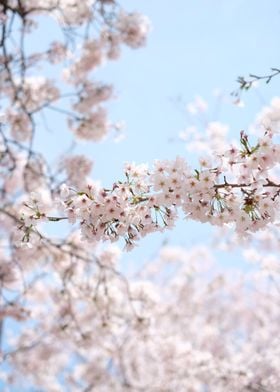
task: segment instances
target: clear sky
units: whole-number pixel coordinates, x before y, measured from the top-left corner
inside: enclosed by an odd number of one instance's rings
[[[191,160],[190,152],[186,152],[184,144],[178,140],[178,133],[191,123],[191,118],[174,101],[179,95],[184,103],[188,103],[197,95],[204,97],[210,105],[209,118],[229,124],[232,136],[238,136],[241,129],[246,129],[262,106],[279,92],[280,80],[274,79],[269,86],[262,84],[258,90],[248,92],[245,96],[245,107],[241,109],[230,103],[225,104],[217,116],[213,114],[216,101],[212,91],[217,88],[223,91],[225,96],[230,98],[230,92],[237,88],[236,78],[240,75],[246,76],[250,73],[263,74],[269,73],[270,67],[280,67],[279,45],[280,21],[280,1],[240,0],[122,0],[121,4],[126,10],[138,11],[147,15],[150,19],[153,27],[146,47],[139,50],[124,49],[120,60],[106,65],[96,73],[96,78],[114,84],[118,98],[109,105],[111,118],[115,120],[123,120],[126,124],[126,139],[117,144],[110,140],[97,144],[86,143],[79,146],[76,151],[85,152],[96,161],[93,176],[108,185],[122,177],[122,166],[125,161],[148,162],[161,158],[172,158],[179,154]],[[138,260],[149,257],[155,253],[163,239],[169,239],[170,243],[188,245],[207,241],[209,230],[207,225],[188,223],[181,220],[175,230],[162,234],[152,235],[140,242],[139,247],[130,253],[129,258]],[[65,144],[65,149],[70,143],[69,135],[57,118],[55,126],[51,117],[50,120],[53,133],[42,132],[42,137],[38,141],[38,147],[45,149],[50,148],[55,156],[56,147]],[[46,25],[46,35],[51,34],[51,25]]]

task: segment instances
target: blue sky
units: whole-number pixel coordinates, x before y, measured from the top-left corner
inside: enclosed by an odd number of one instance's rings
[[[262,106],[279,92],[280,80],[274,79],[269,86],[262,84],[257,91],[250,91],[245,96],[245,108],[241,109],[229,103],[224,105],[217,118],[210,114],[217,102],[212,91],[217,88],[223,91],[225,96],[230,97],[230,92],[237,88],[236,78],[240,75],[246,76],[250,73],[265,74],[269,72],[270,68],[280,66],[278,37],[280,30],[280,5],[278,1],[234,0],[175,0],[171,1],[147,0],[125,0],[120,3],[127,11],[138,11],[147,15],[152,22],[152,30],[146,47],[139,50],[123,49],[121,59],[116,62],[111,62],[96,72],[96,79],[114,84],[118,98],[109,104],[110,119],[126,121],[126,139],[117,144],[109,140],[98,144],[82,143],[77,147],[76,152],[86,152],[95,162],[93,177],[101,180],[107,185],[122,177],[122,168],[125,161],[147,162],[151,164],[154,159],[173,158],[178,154],[192,160],[183,143],[178,141],[178,133],[190,124],[190,119],[173,100],[180,95],[185,103],[191,102],[196,95],[200,95],[206,99],[210,106],[209,114],[211,120],[219,120],[230,125],[231,135],[238,137],[240,129],[246,129]],[[143,240],[129,256],[138,260],[149,257],[154,254],[164,239],[169,239],[171,243],[188,245],[207,241],[209,234],[209,226],[180,220],[175,230],[163,234],[155,234]],[[51,150],[49,154],[55,156],[58,146],[69,146],[71,138],[58,118],[50,116],[49,120],[53,133],[43,131],[36,142],[40,149]],[[51,22],[46,22],[44,26],[47,39],[53,33]]]

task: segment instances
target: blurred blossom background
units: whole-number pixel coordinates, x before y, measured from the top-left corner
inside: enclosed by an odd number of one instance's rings
[[[151,30],[145,47],[138,50],[123,47],[121,57],[116,61],[104,64],[95,72],[96,78],[114,86],[113,99],[107,105],[110,119],[120,127],[105,140],[99,143],[82,142],[73,146],[73,136],[69,132],[62,116],[53,112],[48,113],[47,124],[42,119],[41,130],[35,141],[35,148],[48,153],[50,163],[55,162],[62,145],[65,152],[85,153],[95,161],[91,176],[109,187],[114,181],[123,179],[123,165],[125,161],[151,164],[154,159],[174,158],[178,155],[185,157],[195,168],[204,155],[203,144],[204,139],[219,143],[219,136],[227,136],[229,140],[238,140],[241,130],[248,130],[255,120],[259,111],[279,94],[280,80],[276,78],[268,85],[261,81],[238,98],[230,94],[238,89],[237,76],[247,77],[250,73],[263,76],[270,72],[270,68],[280,66],[278,42],[280,9],[278,1],[258,2],[251,0],[226,1],[222,0],[205,0],[189,1],[175,0],[171,3],[166,1],[147,1],[125,0],[120,3],[128,11],[137,11],[148,16],[151,24]],[[163,242],[189,246],[202,243],[211,245],[209,233],[213,231],[209,224],[196,223],[180,219],[173,230],[152,234],[141,240],[139,246],[124,256],[125,262],[124,269],[128,271],[155,254]],[[61,38],[61,32],[50,18],[40,17],[41,27],[29,42],[30,48],[35,49],[48,40]],[[235,254],[220,255],[219,259],[223,266],[239,265],[239,259]],[[45,73],[51,70],[41,70]]]

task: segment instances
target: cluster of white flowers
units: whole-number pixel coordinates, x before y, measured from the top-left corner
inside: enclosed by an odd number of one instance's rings
[[[70,119],[68,121],[69,127],[73,132],[78,139],[87,140],[97,142],[103,139],[108,133],[110,129],[111,125],[107,117],[107,110],[102,107],[98,107],[94,112],[90,112],[89,114],[85,116],[80,119],[74,119],[76,120]]]
[[[116,241],[123,236],[128,248],[132,247],[138,239],[152,232],[173,227],[177,214],[178,208],[182,208],[187,218],[220,226],[227,224],[233,224],[240,235],[257,231],[269,224],[279,220],[279,205],[280,183],[273,175],[272,171],[279,162],[280,150],[280,145],[273,142],[271,133],[267,132],[265,136],[259,139],[254,146],[250,145],[247,134],[241,133],[241,148],[229,147],[222,156],[218,156],[214,166],[208,166],[211,162],[201,161],[202,165],[199,170],[192,170],[187,164],[183,158],[178,157],[173,161],[156,161],[150,172],[146,165],[127,164],[124,169],[126,180],[115,182],[111,189],[107,189],[90,184],[80,189],[75,190],[64,185],[61,192],[62,202],[61,209],[72,223],[80,222],[82,235],[86,240],[94,242],[104,240]],[[22,230],[30,230],[30,226],[26,223]]]
[[[67,183],[72,186],[81,187],[86,184],[87,178],[91,172],[93,164],[94,163],[83,155],[71,155],[64,158],[61,166],[65,169],[67,176]]]
[[[120,34],[120,39],[129,46],[133,48],[137,48],[142,46],[146,43],[146,39],[151,27],[150,28],[150,23],[149,19],[145,16],[141,14],[137,13],[128,13],[120,12],[116,25],[116,27]]]
[[[188,249],[170,247],[162,249],[159,256],[141,271],[141,276],[127,281],[114,270],[120,254],[115,247],[97,251],[99,267],[94,267],[86,257],[88,248],[77,254],[73,251],[79,242],[73,237],[72,246],[64,244],[60,250],[49,244],[47,251],[53,259],[52,269],[49,264],[42,264],[42,269],[47,279],[35,281],[25,289],[25,307],[12,303],[0,312],[0,318],[10,317],[15,323],[27,319],[31,321],[21,332],[11,331],[10,350],[2,354],[14,369],[1,375],[7,385],[18,386],[23,375],[26,387],[40,388],[57,391],[69,389],[77,391],[94,390],[106,391],[141,390],[190,390],[196,392],[206,389],[213,392],[228,390],[232,391],[261,390],[276,392],[279,384],[279,311],[277,285],[268,284],[266,276],[252,273],[240,277],[232,271],[224,275],[214,272],[215,260],[207,247]],[[30,257],[30,250],[21,249],[16,252],[19,261],[23,266]],[[9,285],[15,278],[7,267],[3,274]],[[43,249],[38,248],[37,264],[42,258]],[[273,272],[273,278],[279,280],[279,272]],[[175,273],[170,272],[170,265],[174,267]]]
[[[30,139],[32,135],[32,124],[31,124],[29,116],[24,112],[20,111],[16,111],[12,109],[8,108],[5,114],[5,119],[10,126],[10,132],[12,137],[20,142],[22,142]]]
[[[19,2],[16,0],[9,0],[1,7],[5,8],[5,6],[20,13],[33,14],[44,14],[51,15],[63,25],[73,26],[80,25],[84,23],[89,21],[92,14],[92,8],[96,0],[85,0],[78,2],[75,0],[31,0]]]
[[[264,127],[273,129],[273,132],[279,132],[280,130],[280,97],[276,97],[271,100],[271,101],[270,105],[263,108],[262,110],[257,117],[257,122],[263,125]]]
[[[8,0],[4,5],[0,5],[0,9],[6,22],[15,15],[22,19],[21,40],[14,39],[17,44],[4,48],[4,52],[0,56],[3,66],[0,73],[1,88],[0,92],[5,99],[3,107],[12,138],[20,142],[24,142],[32,139],[36,122],[36,113],[54,110],[63,114],[68,113],[68,124],[70,129],[77,138],[96,142],[105,138],[111,130],[117,128],[107,119],[107,111],[102,105],[113,97],[113,86],[92,80],[92,74],[102,65],[109,60],[118,59],[123,43],[133,48],[138,48],[144,45],[150,29],[148,19],[139,13],[127,13],[113,1],[89,0],[78,2],[74,0],[31,0],[27,2]],[[42,14],[46,17],[55,18],[65,37],[65,41],[51,41],[39,51],[25,52],[25,42],[31,32],[35,33],[39,26],[37,17]],[[48,62],[53,68],[53,74],[57,75],[55,82],[46,78],[36,76],[39,69],[44,69]],[[64,94],[65,83],[75,91]],[[82,43],[79,40],[82,27],[86,27]]]

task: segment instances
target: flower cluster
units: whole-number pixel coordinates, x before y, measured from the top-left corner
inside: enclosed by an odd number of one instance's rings
[[[73,0],[34,0],[26,2],[19,2],[8,0],[0,8],[6,26],[17,17],[19,27],[19,34],[14,27],[11,31],[11,38],[15,45],[8,45],[7,36],[3,37],[3,43],[0,55],[1,62],[0,75],[1,86],[0,90],[2,106],[5,117],[5,123],[9,126],[11,135],[17,142],[27,142],[33,139],[36,126],[39,118],[38,114],[44,115],[54,111],[63,115],[67,114],[66,120],[73,135],[79,139],[97,142],[105,138],[116,126],[109,121],[107,111],[104,104],[113,97],[113,89],[112,85],[93,80],[93,73],[102,65],[108,61],[117,59],[121,52],[121,46],[126,45],[135,49],[144,45],[150,29],[148,19],[139,13],[127,13],[114,1],[88,0],[80,2]],[[26,50],[26,43],[29,39],[32,49],[32,37],[30,33],[41,35],[38,15],[55,19],[64,39],[46,42],[38,51]],[[38,76],[38,70],[47,70],[50,65],[52,69],[52,74],[57,76],[55,82],[49,79]],[[9,27],[5,28],[3,34],[5,35]],[[78,41],[82,35],[84,40]]]
[[[237,233],[243,236],[247,233],[252,233],[279,219],[279,202],[280,186],[279,181],[272,177],[275,166],[279,163],[280,145],[273,142],[271,133],[267,132],[254,146],[250,145],[247,135],[241,132],[241,145],[239,149],[232,146],[216,159],[219,164],[212,166],[210,162],[201,160],[201,166],[199,170],[192,170],[183,158],[178,157],[173,161],[156,161],[150,171],[146,165],[125,164],[125,180],[114,183],[112,188],[108,189],[92,184],[76,190],[65,185],[62,187],[60,209],[72,224],[79,221],[83,238],[91,242],[110,240],[115,241],[121,237],[125,239],[127,248],[131,248],[140,238],[154,231],[161,231],[166,228],[172,228],[178,212],[178,208],[182,209],[186,217],[201,222],[208,222],[214,226],[234,225]],[[24,225],[22,230],[31,229],[28,225]]]
[[[32,280],[24,289],[24,306],[15,301],[5,305],[0,312],[0,319],[10,318],[16,327],[25,319],[30,321],[24,329],[12,328],[8,348],[2,352],[2,356],[9,364],[9,368],[0,375],[7,386],[34,389],[62,390],[89,391],[94,389],[102,391],[143,390],[187,390],[198,392],[204,389],[214,392],[228,390],[233,391],[260,390],[276,392],[279,384],[279,311],[277,286],[258,273],[250,272],[240,277],[234,270],[222,275],[215,268],[215,260],[209,249],[202,247],[188,249],[172,247],[163,247],[156,259],[152,261],[135,277],[128,281],[113,268],[118,264],[119,252],[114,248],[95,250],[97,265],[92,263],[87,247],[75,251],[75,246],[80,246],[75,236],[60,248],[50,243],[38,249],[37,264],[44,253],[53,259],[52,265],[40,263],[44,278]],[[30,266],[30,251],[20,248],[16,255],[21,265]],[[7,264],[0,278],[9,285],[15,278]],[[279,271],[273,273],[273,279],[279,282]],[[170,272],[170,265],[174,268],[175,273]]]

